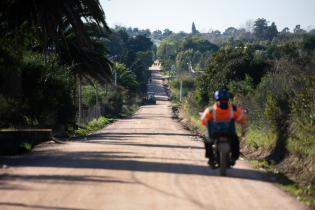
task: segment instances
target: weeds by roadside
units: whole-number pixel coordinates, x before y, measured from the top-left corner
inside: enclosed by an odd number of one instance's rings
[[[31,143],[23,143],[19,145],[19,152],[22,153],[30,152],[32,150],[33,146]]]
[[[138,107],[139,106],[135,104],[130,106],[124,105],[122,108],[123,112],[119,114],[118,118],[109,118],[102,116],[89,122],[83,127],[79,128],[72,133],[74,134],[70,134],[70,136],[81,137],[87,136],[87,135],[103,128],[107,125],[112,123],[116,121],[119,118],[125,118],[130,116],[133,114],[134,114]]]
[[[84,127],[80,128],[78,128],[75,132],[74,130],[74,135],[77,137],[85,136],[95,131],[99,130],[103,128],[107,125],[115,121],[113,120],[115,119],[111,119],[101,116],[100,118],[94,119],[88,123]]]

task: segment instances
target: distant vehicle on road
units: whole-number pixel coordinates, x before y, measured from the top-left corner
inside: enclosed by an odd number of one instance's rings
[[[143,105],[156,104],[155,92],[147,92],[147,94],[143,99],[142,101]]]

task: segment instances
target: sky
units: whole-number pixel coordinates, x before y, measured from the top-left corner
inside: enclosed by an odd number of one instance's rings
[[[207,32],[214,30],[219,30],[222,32],[227,28],[231,26],[237,28],[245,27],[246,23],[250,23],[259,18],[264,18],[268,21],[276,23],[278,30],[282,30],[285,26],[292,30],[299,23],[302,28],[307,30],[315,28],[315,0],[99,0],[102,6],[106,16],[106,21],[111,28],[117,25],[134,28],[156,30],[163,30],[167,28],[175,32],[183,31],[187,32],[191,32],[192,22],[194,22],[198,31]]]

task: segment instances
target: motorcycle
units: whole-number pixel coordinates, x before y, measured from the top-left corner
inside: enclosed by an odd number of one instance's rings
[[[221,176],[225,176],[226,175],[226,171],[231,165],[231,151],[230,136],[226,134],[222,133],[221,134],[217,134],[217,135],[214,142],[212,146],[214,157],[214,162],[218,165],[219,169],[219,172]]]
[[[227,123],[218,123],[216,126],[216,131],[212,138],[214,141],[212,144],[212,148],[208,148],[208,150],[212,149],[213,159],[214,163],[209,165],[213,168],[219,168],[219,171],[221,176],[225,176],[227,168],[229,168],[233,165],[235,164],[235,160],[232,159],[232,152],[231,150],[232,146],[231,144],[232,138],[230,130],[231,126],[226,124]],[[210,140],[210,124],[207,125],[208,129],[208,135],[207,139]],[[199,113],[199,116],[202,116],[202,113]]]

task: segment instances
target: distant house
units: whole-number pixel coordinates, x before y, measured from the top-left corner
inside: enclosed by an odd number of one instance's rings
[[[162,69],[161,64],[159,61],[160,60],[155,60],[151,67],[149,67],[149,70],[152,71],[160,71]]]

